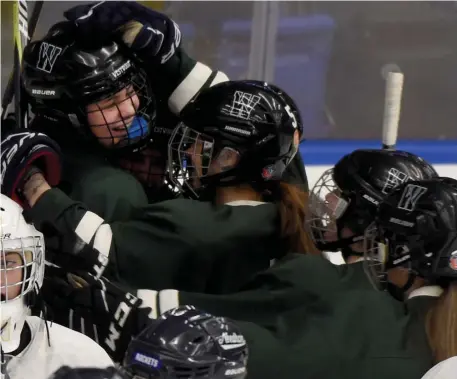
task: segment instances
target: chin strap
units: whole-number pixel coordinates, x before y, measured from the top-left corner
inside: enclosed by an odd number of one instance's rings
[[[31,312],[31,315],[36,316],[42,319],[45,324],[48,346],[51,347],[50,333],[48,323],[48,312],[49,308],[46,305],[42,296],[40,289],[36,283],[35,287],[31,293],[29,294],[30,296],[28,299]]]
[[[410,271],[408,274],[408,278],[405,284],[401,287],[397,286],[390,282],[387,282],[387,290],[395,299],[400,301],[404,301],[405,295],[406,292],[411,288],[414,283],[416,278],[417,278],[417,274],[414,273]]]
[[[3,379],[10,379],[10,377],[7,370],[7,366],[8,362],[12,359],[12,356],[10,355],[5,354],[2,347],[2,345],[0,342],[0,378]]]
[[[351,249],[350,246],[351,245],[358,242],[363,241],[364,237],[363,235],[356,235],[349,237],[343,238],[339,237],[338,241],[327,242],[318,247],[320,250],[333,251],[340,251],[345,259],[350,256],[354,255],[362,257],[364,254],[360,252],[356,252]]]

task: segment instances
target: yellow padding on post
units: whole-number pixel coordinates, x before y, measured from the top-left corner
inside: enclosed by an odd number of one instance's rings
[[[139,1],[139,3],[152,9],[158,11],[163,11],[164,7],[164,1]]]

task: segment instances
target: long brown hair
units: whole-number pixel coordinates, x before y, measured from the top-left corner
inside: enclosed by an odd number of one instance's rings
[[[428,312],[426,318],[426,331],[429,343],[436,363],[440,362],[446,359],[457,355],[457,282],[452,282],[444,291],[432,308]]]
[[[288,243],[289,251],[297,253],[308,253],[319,254],[305,225],[305,219],[308,203],[308,193],[293,185],[284,182],[280,182],[280,200],[277,201],[279,208],[281,231],[281,235]]]

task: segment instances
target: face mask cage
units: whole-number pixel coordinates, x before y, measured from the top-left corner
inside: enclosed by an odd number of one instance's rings
[[[148,188],[159,189],[166,181],[167,176],[166,174],[167,166],[166,153],[156,149],[148,147],[140,151],[130,152],[126,154],[119,154],[115,162],[124,170],[131,172],[142,184]]]
[[[380,237],[379,229],[374,221],[373,223],[368,226],[365,231],[363,245],[364,243],[364,259],[363,263],[365,272],[375,289],[384,290],[387,285],[387,280],[388,242],[386,239]]]
[[[104,147],[111,149],[118,149],[137,145],[141,142],[149,139],[155,118],[156,106],[154,97],[149,87],[148,82],[144,73],[140,71],[129,75],[127,79],[117,83],[115,93],[111,92],[109,96],[98,98],[97,101],[89,105],[84,109],[91,132]]]
[[[3,305],[18,298],[22,298],[37,286],[41,288],[44,272],[44,258],[41,236],[31,237],[12,239],[1,239],[0,270],[0,281],[1,303]]]
[[[190,191],[196,197],[198,197],[198,191],[202,186],[201,180],[209,175],[214,152],[214,139],[204,135],[188,127],[182,123],[175,128],[169,141],[168,150],[168,174],[171,182],[182,191]]]
[[[343,196],[342,192],[335,183],[333,179],[333,169],[329,169],[323,173],[311,191],[309,199],[309,214],[307,223],[312,233],[311,234],[316,246],[325,246],[326,243],[337,241],[339,237],[338,226],[338,221],[344,214],[350,204],[350,200]]]

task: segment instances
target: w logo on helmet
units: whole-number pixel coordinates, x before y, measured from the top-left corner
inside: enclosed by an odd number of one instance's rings
[[[38,60],[36,67],[39,69],[48,73],[51,73],[54,65],[58,57],[62,52],[62,48],[42,41],[40,48]]]
[[[397,208],[407,211],[414,211],[417,203],[422,196],[427,192],[427,188],[420,186],[412,184],[408,184],[404,189],[400,200],[397,206]]]
[[[382,193],[387,194],[388,194],[396,187],[403,183],[409,178],[408,175],[395,168],[390,168],[392,169],[389,169],[387,178],[382,190]]]

